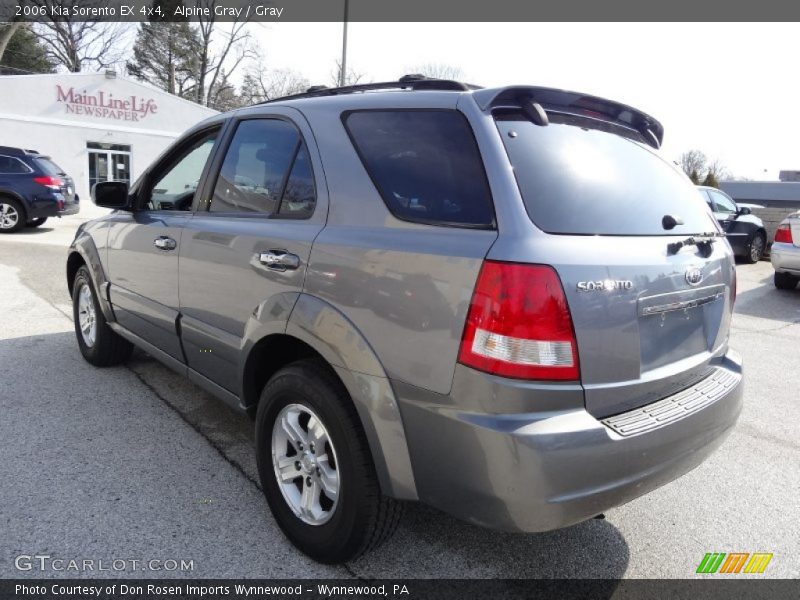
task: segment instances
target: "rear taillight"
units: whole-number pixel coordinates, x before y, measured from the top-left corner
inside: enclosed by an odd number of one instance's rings
[[[33,181],[41,185],[50,189],[57,190],[61,189],[63,185],[63,181],[61,179],[49,176],[41,176],[39,177],[35,177]]]
[[[777,242],[793,244],[793,240],[791,228],[789,224],[782,224],[778,226],[776,231],[774,241]]]
[[[545,266],[486,261],[481,268],[469,310],[460,349],[459,360],[462,364],[497,375],[516,378],[546,380],[579,380],[577,345],[567,301],[558,276],[552,267]]]

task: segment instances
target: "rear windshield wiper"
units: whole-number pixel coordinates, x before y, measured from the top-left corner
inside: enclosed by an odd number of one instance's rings
[[[718,239],[727,237],[724,233],[716,232],[705,232],[707,233],[698,234],[677,242],[667,244],[667,254],[670,255],[676,254],[681,248],[688,246],[697,246],[702,256],[706,258],[712,254],[712,243]]]

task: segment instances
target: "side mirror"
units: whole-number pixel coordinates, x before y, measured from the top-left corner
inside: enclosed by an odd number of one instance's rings
[[[99,182],[94,185],[91,191],[92,200],[98,206],[113,209],[129,209],[129,203],[128,184],[121,182],[107,181],[105,182]]]
[[[740,215],[748,215],[752,212],[750,208],[748,207],[738,207],[737,214]]]

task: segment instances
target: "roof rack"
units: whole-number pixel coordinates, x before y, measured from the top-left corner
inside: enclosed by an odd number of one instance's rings
[[[308,88],[306,92],[280,97],[258,103],[256,105],[305,98],[332,96],[369,91],[407,89],[411,90],[442,91],[468,91],[482,89],[482,87],[453,80],[430,78],[420,74],[410,74],[402,77],[397,81],[353,85],[340,87],[314,86]]]

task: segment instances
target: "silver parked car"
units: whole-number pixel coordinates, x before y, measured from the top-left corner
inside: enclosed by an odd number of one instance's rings
[[[774,279],[775,286],[780,289],[791,290],[795,289],[800,279],[800,211],[790,215],[781,222],[777,229],[771,251],[771,261],[775,270]]]
[[[66,270],[80,352],[94,366],[120,364],[138,346],[255,420],[257,461],[263,489],[277,523],[296,546],[319,561],[348,561],[386,539],[396,527],[404,501],[421,501],[475,524],[509,531],[536,532],[578,523],[672,481],[704,461],[735,424],[742,405],[742,365],[728,342],[737,279],[731,249],[688,179],[658,153],[664,130],[657,120],[626,105],[578,93],[530,86],[483,89],[457,82],[408,76],[398,81],[308,92],[213,117],[192,128],[130,187],[108,181],[94,187],[95,203],[117,211],[81,226],[70,249]]]

